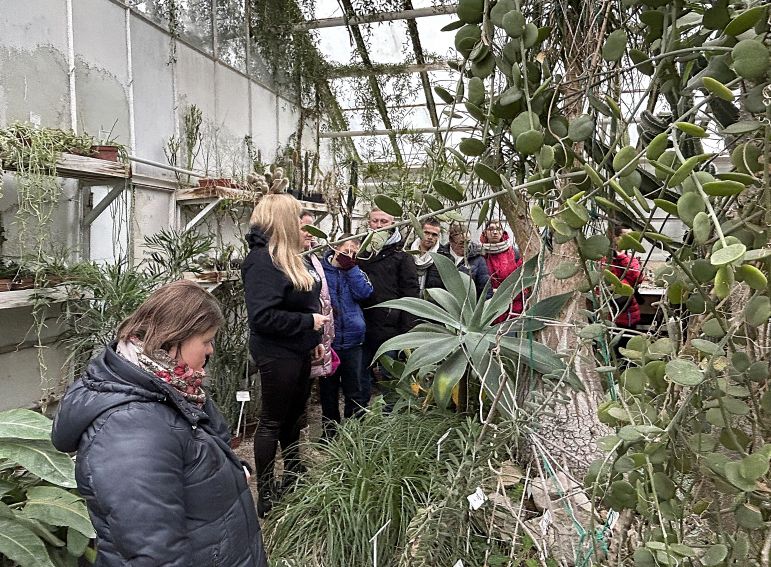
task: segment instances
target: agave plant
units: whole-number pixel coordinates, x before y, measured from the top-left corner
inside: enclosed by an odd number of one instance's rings
[[[431,254],[446,289],[436,288],[425,290],[430,299],[404,298],[383,302],[379,307],[401,309],[414,315],[422,321],[409,332],[386,341],[375,355],[404,386],[410,384],[413,393],[422,389],[429,393],[426,401],[432,400],[441,407],[447,407],[454,397],[457,406],[465,406],[460,399],[481,387],[487,397],[510,418],[516,417],[518,402],[516,397],[517,387],[509,378],[519,376],[518,368],[526,368],[556,383],[569,383],[577,388],[581,386],[560,355],[551,348],[532,339],[532,333],[543,328],[557,316],[572,293],[549,297],[538,302],[513,321],[493,323],[508,310],[513,297],[536,284],[537,255],[509,276],[488,300],[484,293],[478,298],[474,283],[468,275],[459,272],[450,259],[438,254]],[[405,362],[391,360],[383,355],[390,351],[404,351],[407,355]]]

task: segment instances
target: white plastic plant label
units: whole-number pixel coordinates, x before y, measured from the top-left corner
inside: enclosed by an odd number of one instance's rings
[[[464,567],[463,561],[460,559],[452,566],[455,567]]]
[[[470,510],[477,510],[483,505],[487,498],[483,491],[481,487],[477,487],[475,492],[467,497],[469,504]]]
[[[236,400],[239,402],[247,402],[251,401],[250,391],[237,391],[236,394]]]

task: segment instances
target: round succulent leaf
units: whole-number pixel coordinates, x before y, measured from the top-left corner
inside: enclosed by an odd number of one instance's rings
[[[554,166],[555,162],[555,153],[553,147],[545,145],[540,148],[537,158],[537,162],[539,166],[544,169],[550,169]]]
[[[403,214],[403,208],[393,199],[386,195],[379,194],[375,196],[373,200],[375,204],[379,209],[388,214],[395,217],[401,217]]]
[[[746,246],[740,242],[736,244],[731,244],[719,249],[711,254],[710,259],[710,263],[715,266],[724,266],[740,260],[744,255],[746,251]]]
[[[514,0],[499,0],[493,7],[490,12],[490,19],[496,27],[503,28],[503,17],[509,12],[516,9],[516,5]]]
[[[678,214],[677,204],[670,201],[666,199],[661,198],[657,198],[653,200],[656,206],[664,211],[668,214],[677,216]]]
[[[481,23],[483,18],[484,0],[459,0],[457,10],[457,15],[459,19],[469,24]]]
[[[736,268],[736,277],[747,284],[751,289],[758,290],[765,290],[768,284],[768,280],[765,274],[758,268],[750,264],[745,264]]]
[[[677,215],[684,223],[692,228],[695,217],[699,212],[703,212],[706,208],[706,204],[700,194],[696,193],[687,193],[679,197],[676,207]]]
[[[570,122],[568,129],[568,136],[572,141],[577,142],[585,141],[591,137],[594,132],[595,124],[593,117],[589,115],[581,115]]]
[[[524,155],[534,155],[540,150],[543,144],[544,137],[543,133],[537,130],[528,130],[517,136],[515,144],[517,151]]]
[[[629,55],[636,68],[642,73],[649,76],[653,75],[655,69],[652,61],[650,55],[638,49],[633,48],[629,50]]]
[[[537,204],[533,204],[530,210],[532,219],[536,226],[543,228],[549,224],[549,218],[541,207]]]
[[[423,199],[426,205],[433,211],[437,211],[443,209],[445,206],[441,201],[432,195],[428,194],[424,194]]]
[[[698,187],[707,183],[715,181],[715,179],[712,174],[706,171],[696,171],[684,180],[681,186],[683,193],[698,193]]]
[[[444,88],[440,86],[435,86],[434,91],[441,100],[447,104],[452,104],[455,98]]]
[[[610,247],[610,242],[606,235],[598,234],[589,237],[579,242],[579,248],[585,257],[592,260],[599,260],[607,254]]]
[[[534,46],[538,43],[539,35],[539,29],[533,22],[528,22],[525,26],[521,39],[525,48],[528,49]]]
[[[691,361],[684,359],[675,359],[668,362],[665,368],[666,372],[666,376],[670,381],[683,386],[698,386],[704,379],[703,372]]]
[[[484,103],[485,97],[485,88],[483,80],[478,77],[472,77],[468,83],[467,95],[469,102],[479,107]]]
[[[523,93],[521,89],[517,86],[511,86],[502,93],[499,99],[500,104],[506,106],[510,105],[518,101],[523,97]]]
[[[754,295],[747,303],[744,310],[744,318],[748,325],[755,327],[766,324],[771,316],[771,302],[767,296],[761,295]]]
[[[459,192],[455,186],[442,180],[434,180],[432,184],[435,191],[441,196],[456,202],[463,200],[463,194]]]
[[[500,187],[502,183],[501,176],[498,172],[482,162],[477,162],[474,166],[474,171],[478,177],[493,187]]]
[[[524,111],[517,116],[512,122],[510,129],[512,135],[515,139],[525,132],[530,130],[540,128],[540,121],[538,115],[533,112],[528,111]]]
[[[618,151],[614,157],[612,164],[614,170],[622,177],[627,176],[634,172],[639,162],[638,152],[633,146],[625,146]]]
[[[620,236],[617,240],[616,245],[618,249],[623,250],[634,250],[640,253],[644,253],[646,251],[645,248],[639,240],[632,235],[625,233]]]
[[[512,38],[519,38],[525,31],[526,20],[522,12],[516,9],[514,9],[505,14],[501,19],[502,26],[507,35]]]
[[[454,42],[455,47],[464,57],[468,57],[474,47],[481,40],[481,28],[475,24],[467,24],[458,30],[455,35]]]
[[[675,497],[676,493],[676,485],[666,473],[659,471],[653,473],[652,479],[657,498],[661,501],[669,500]]]
[[[731,196],[739,194],[747,188],[742,182],[727,180],[718,180],[720,181],[715,181],[704,183],[702,187],[705,193],[710,196]]]
[[[760,41],[753,39],[746,39],[741,41],[734,46],[731,54],[733,61],[733,66],[736,73],[742,78],[750,80],[759,80],[764,78],[769,66],[769,55],[768,48]]]
[[[487,146],[483,141],[476,138],[463,138],[459,145],[459,149],[465,156],[479,156],[483,154]]]
[[[720,346],[713,342],[702,339],[697,338],[692,340],[691,345],[699,351],[705,354],[714,356],[723,355],[725,354],[723,350]]]
[[[711,233],[711,229],[712,227],[709,215],[705,212],[701,211],[695,215],[692,225],[693,225],[693,233],[694,243],[698,245],[704,244],[708,240]]]
[[[721,433],[719,439],[722,445],[731,450],[738,451],[744,450],[749,444],[751,440],[747,434],[741,429],[730,427],[725,427]],[[740,464],[735,462],[736,467],[736,471],[741,477],[739,470]]]
[[[705,335],[711,337],[717,338],[721,338],[725,336],[725,332],[717,319],[710,319],[703,324],[702,330]]]
[[[634,487],[628,481],[622,480],[617,480],[612,483],[610,488],[605,497],[607,504],[617,511],[625,508],[634,509],[637,505],[637,493]]]
[[[691,136],[699,138],[704,138],[708,136],[708,134],[704,128],[689,122],[679,121],[681,122],[675,122],[675,125],[678,129]]]
[[[715,277],[713,289],[716,297],[721,300],[725,299],[730,294],[731,288],[734,282],[733,272],[729,266],[723,265],[724,266],[719,266]]]
[[[622,29],[617,29],[610,33],[606,39],[602,49],[602,55],[605,60],[611,62],[616,62],[621,59],[626,49],[628,38],[626,31]]]
[[[752,28],[760,19],[763,15],[766,8],[764,5],[759,5],[744,11],[735,16],[725,27],[723,31],[726,35],[735,37]]]
[[[727,101],[732,102],[734,98],[733,92],[721,82],[711,77],[704,77],[702,80],[704,86],[710,93],[719,98]]]
[[[747,174],[738,172],[723,172],[716,175],[717,179],[722,180],[733,181],[741,183],[747,186],[757,183],[758,179],[752,175]]]

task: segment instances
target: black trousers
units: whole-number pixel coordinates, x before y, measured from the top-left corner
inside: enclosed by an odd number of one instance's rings
[[[301,464],[298,444],[307,402],[310,395],[311,385],[310,377],[311,355],[294,358],[273,358],[262,356],[254,357],[260,373],[261,387],[261,412],[257,429],[254,438],[255,467],[260,490],[268,489],[272,480],[277,446],[280,442],[284,464],[284,471],[291,473],[300,472]]]
[[[336,425],[341,422],[339,407],[339,391],[342,387],[345,401],[344,410],[344,417],[348,418],[360,409],[359,398],[362,379],[369,380],[369,376],[363,376],[363,346],[359,346],[348,349],[335,350],[340,358],[340,365],[334,375],[321,378],[319,382],[319,393],[322,411],[323,432],[325,437],[333,437]]]

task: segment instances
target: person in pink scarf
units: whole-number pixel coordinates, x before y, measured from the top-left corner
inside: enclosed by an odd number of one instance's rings
[[[518,251],[513,245],[508,234],[503,228],[501,222],[496,220],[491,220],[486,225],[480,239],[482,250],[490,275],[491,285],[494,292],[507,277],[523,264]],[[524,301],[524,292],[514,298],[508,313],[502,315],[493,323],[498,323],[515,317],[522,313]]]

